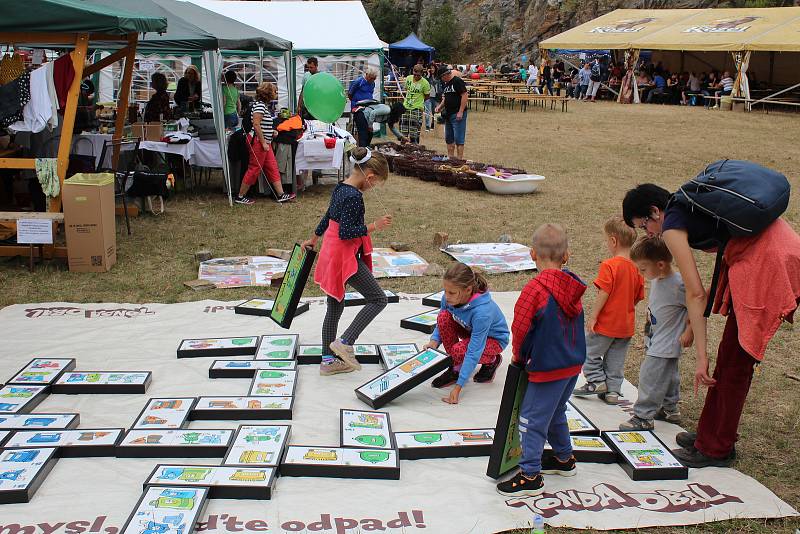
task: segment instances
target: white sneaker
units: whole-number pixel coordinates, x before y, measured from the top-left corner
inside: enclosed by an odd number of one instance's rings
[[[361,370],[361,365],[357,360],[355,355],[353,345],[347,345],[340,340],[336,340],[330,344],[330,349],[345,362],[344,363],[354,370]]]

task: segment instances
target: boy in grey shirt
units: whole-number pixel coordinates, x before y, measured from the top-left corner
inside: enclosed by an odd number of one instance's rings
[[[672,270],[672,257],[667,247],[659,237],[639,239],[631,249],[631,260],[635,262],[645,278],[651,282],[648,303],[648,318],[645,330],[645,341],[646,355],[640,369],[638,397],[633,409],[635,415],[628,421],[620,425],[620,431],[654,430],[654,418],[675,424],[680,424],[680,414],[678,406],[680,391],[680,376],[678,363],[682,348],[692,346],[693,333],[687,319],[688,313],[685,302],[685,288],[680,274]]]

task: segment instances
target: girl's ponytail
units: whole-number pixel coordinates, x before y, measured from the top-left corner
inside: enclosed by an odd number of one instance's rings
[[[460,262],[456,262],[449,267],[444,276],[444,280],[448,281],[459,287],[466,288],[471,287],[474,293],[483,293],[487,291],[489,287],[488,281],[482,273],[477,269]]]

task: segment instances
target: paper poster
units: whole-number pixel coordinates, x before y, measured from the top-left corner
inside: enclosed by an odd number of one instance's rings
[[[233,433],[233,430],[209,430],[193,429],[171,430],[153,430],[135,429],[129,431],[121,441],[119,446],[135,446],[139,447],[156,446],[225,446],[229,441]]]
[[[168,429],[180,429],[186,422],[195,400],[192,396],[185,398],[164,398],[152,399],[148,402],[143,411],[133,424],[132,428],[153,429],[151,428]]]
[[[530,256],[530,248],[524,245],[513,243],[473,243],[471,244],[463,244],[451,245],[441,250],[455,259],[472,267],[478,267],[487,273],[493,274],[533,270],[537,268]]]
[[[287,444],[290,427],[285,425],[242,425],[237,432],[234,441],[224,459],[223,465],[246,465],[253,464],[271,466],[277,466],[280,462],[282,452]]]
[[[257,286],[270,286],[272,277],[281,275],[287,270],[288,261],[279,258],[267,257],[230,257],[226,258],[217,258],[202,262],[199,267],[198,279],[210,281],[218,288],[248,287]]]
[[[379,345],[378,348],[385,368],[390,369],[402,363],[409,358],[419,352],[417,345],[413,343],[407,343],[405,344],[393,344]]]
[[[72,414],[43,414],[0,414],[0,429],[47,429],[51,428],[56,429],[66,428],[72,425],[75,420],[80,416],[76,413]]]
[[[294,359],[299,336],[295,334],[288,334],[284,335],[267,335],[261,336],[259,346],[255,358],[257,360],[290,360]]]
[[[0,414],[5,413],[16,413],[21,411],[39,395],[43,394],[46,390],[47,386],[6,385],[0,389]]]
[[[194,409],[195,410],[222,410],[226,409],[237,410],[249,409],[256,410],[279,409],[291,409],[292,397],[259,397],[251,396],[249,397],[200,397]]]
[[[29,486],[39,472],[56,452],[56,448],[39,448],[33,449],[25,449],[7,450],[0,452],[0,492],[24,490]]]
[[[649,469],[680,468],[684,467],[658,439],[650,432],[607,432],[607,434],[620,451],[625,459],[629,463],[636,469]]]
[[[345,447],[387,449],[391,449],[393,445],[392,436],[387,413],[370,411],[350,410],[341,410],[341,445]]]
[[[187,534],[193,532],[196,524],[200,517],[208,492],[208,488],[150,486],[146,490],[125,527],[121,530],[121,534]]]
[[[297,376],[297,371],[261,370],[256,372],[248,394],[251,396],[290,396],[294,394]]]
[[[15,376],[8,383],[21,384],[50,384],[63,372],[69,367],[75,366],[75,359],[41,358],[36,358],[30,362]]]
[[[289,446],[283,464],[327,465],[369,467],[397,467],[398,463],[397,453],[393,450],[385,450],[344,448],[340,447],[334,448],[299,446]]]
[[[245,337],[223,338],[193,339],[183,340],[178,349],[180,351],[189,351],[196,350],[200,351],[207,350],[232,349],[240,348],[244,349],[249,348],[254,348],[258,345],[258,336],[247,336]]]
[[[80,446],[114,446],[124,430],[118,429],[92,429],[45,431],[17,431],[4,447],[57,447]]]
[[[445,354],[434,350],[428,349],[408,359],[401,364],[387,371],[371,381],[358,388],[358,391],[373,400],[381,396],[387,391],[394,388],[427,368],[450,357]]]
[[[282,370],[296,370],[296,361],[292,360],[215,360],[212,365],[212,369],[238,370],[246,370],[277,369]]]
[[[231,467],[163,464],[158,466],[153,474],[148,480],[147,484],[198,486],[208,487],[213,486],[244,486],[248,487],[257,486],[270,487],[275,469],[270,467]]]
[[[424,273],[428,266],[428,262],[414,252],[407,251],[403,252],[397,252],[391,249],[377,248],[372,252],[373,269],[373,273],[376,278],[409,277],[414,276],[423,276]]]
[[[21,218],[16,221],[16,240],[18,244],[53,244],[53,221],[46,219],[29,219]]]

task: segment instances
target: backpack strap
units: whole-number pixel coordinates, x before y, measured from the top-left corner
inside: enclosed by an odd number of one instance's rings
[[[705,310],[704,311],[704,317],[707,318],[710,316],[713,306],[715,300],[716,292],[718,288],[719,281],[725,248],[729,239],[726,239],[718,245],[713,275],[711,285]]]

